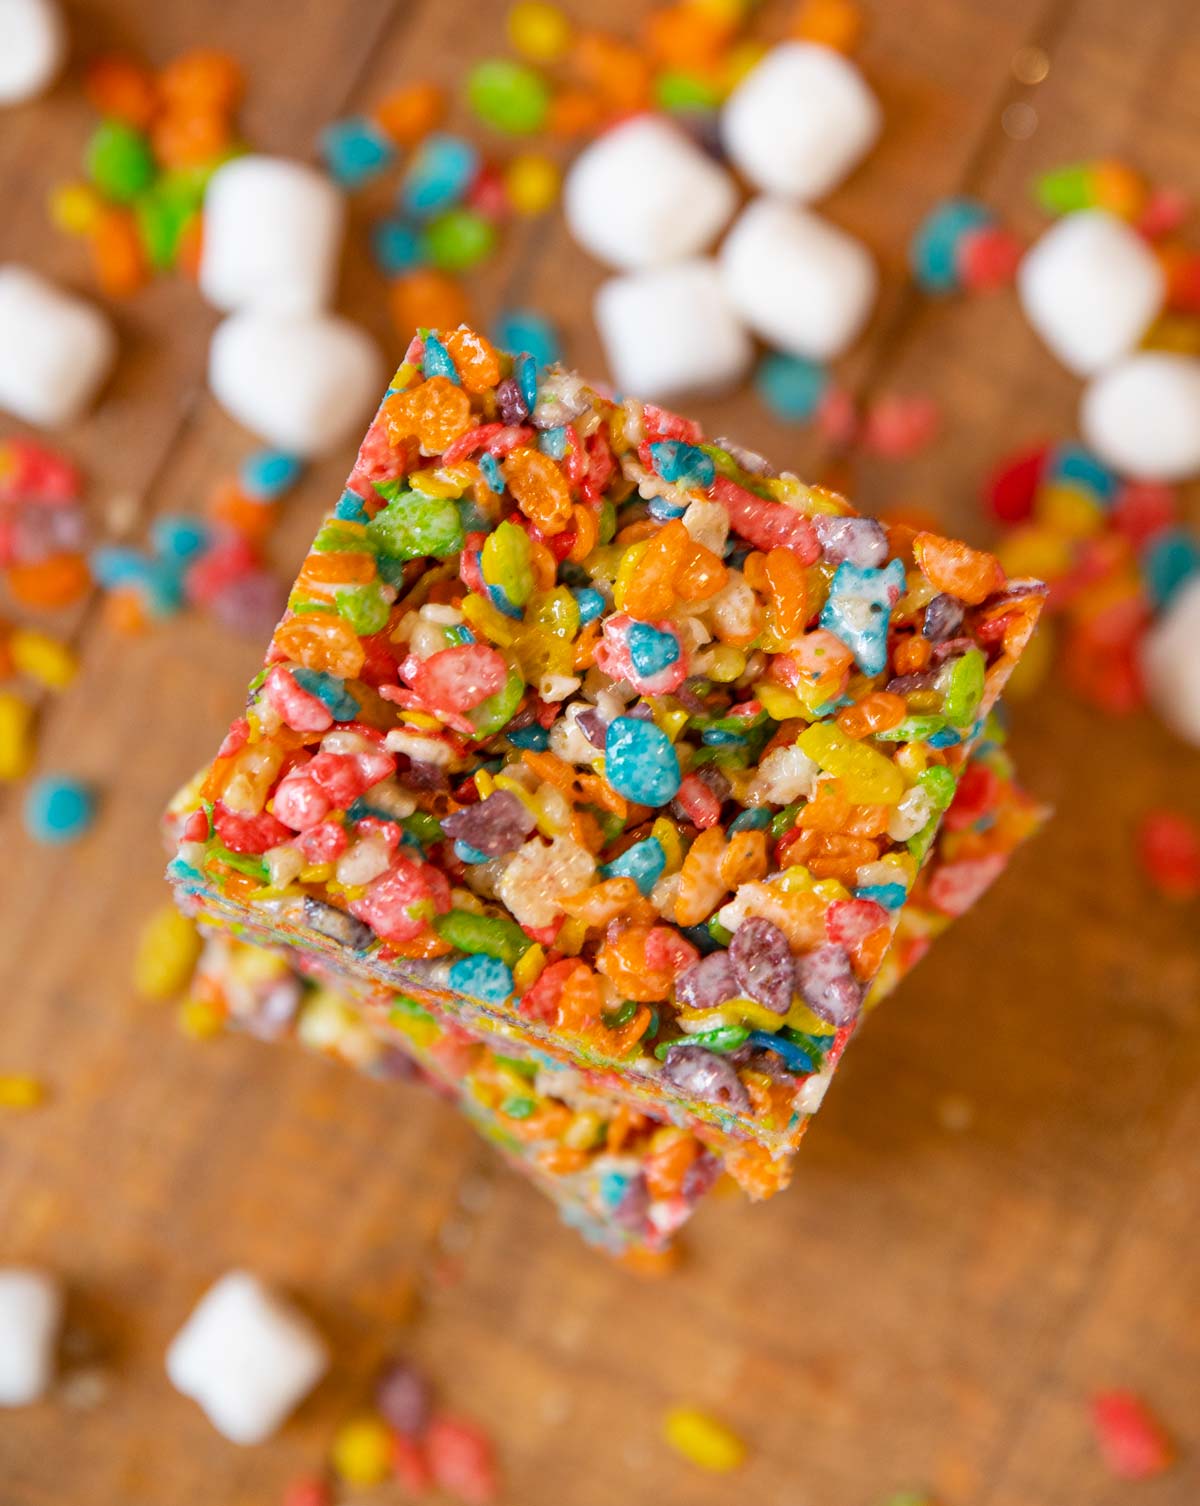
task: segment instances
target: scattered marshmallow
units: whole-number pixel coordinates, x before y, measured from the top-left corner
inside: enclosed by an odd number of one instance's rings
[[[1017,285],[1021,305],[1030,324],[1063,365],[1081,377],[1093,374],[1133,350],[1159,311],[1165,295],[1165,279],[1151,248],[1123,220],[1103,210],[1088,210],[1065,216],[1054,224],[1025,255],[1018,268]]]
[[[66,53],[66,28],[56,0],[0,0],[0,106],[20,103],[38,96],[51,84],[61,68]]]
[[[198,282],[205,299],[224,312],[249,308],[276,313],[315,313],[327,307],[332,299],[344,229],[344,199],[332,182],[321,172],[298,161],[263,155],[246,155],[233,160],[215,172],[205,195],[203,243]]]
[[[0,1273],[0,1407],[17,1407],[34,1403],[49,1390],[55,1368],[55,1352],[62,1314],[62,1293],[55,1279],[44,1272],[25,1268],[1,1268]]]
[[[1087,443],[1110,467],[1136,479],[1182,481],[1200,471],[1200,360],[1189,356],[1157,351],[1136,352],[1095,378],[1086,388],[1081,402],[1080,425]]]
[[[722,112],[721,133],[731,160],[755,186],[765,191],[808,203],[822,197],[843,180],[873,145],[881,131],[882,115],[878,102],[855,65],[841,53],[815,43],[791,42],[773,48],[733,91]]]
[[[726,296],[715,261],[690,260],[610,278],[597,292],[593,313],[617,389],[655,400],[672,399],[684,394],[713,394],[730,390],[746,375],[753,357],[752,342]]]
[[[13,264],[0,266],[0,408],[33,425],[52,429],[70,423],[84,412],[109,373],[117,351],[116,335],[105,315],[93,305],[64,292],[32,270]]]
[[[169,1347],[165,1368],[173,1385],[200,1405],[215,1428],[234,1444],[256,1444],[270,1437],[324,1374],[329,1363],[324,1341],[310,1322],[250,1273],[236,1270],[225,1275],[205,1294]]]
[[[380,390],[383,377],[383,360],[373,340],[359,327],[329,314],[290,318],[256,312],[242,312],[225,319],[214,334],[209,353],[209,384],[215,396],[230,415],[277,449],[306,458],[329,452],[356,431]]]
[[[1200,620],[1200,577],[1196,577],[1181,587],[1171,600],[1163,614],[1147,633],[1142,646],[1142,665],[1148,696],[1158,715],[1181,737],[1200,748]]]
[[[860,242],[810,211],[770,198],[752,201],[738,218],[720,250],[720,266],[726,294],[740,315],[768,344],[800,356],[820,361],[837,355],[853,342],[868,318],[877,293],[878,276],[872,257]]]
[[[606,132],[580,154],[567,176],[563,188],[564,213],[572,236],[594,256],[622,270],[633,270],[693,256],[707,249],[731,216],[737,201],[737,189],[731,176],[670,121],[642,114]]]

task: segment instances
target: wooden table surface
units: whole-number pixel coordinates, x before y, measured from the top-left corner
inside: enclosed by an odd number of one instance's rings
[[[979,910],[956,928],[851,1051],[786,1196],[759,1208],[721,1197],[695,1223],[685,1267],[667,1282],[641,1282],[587,1251],[446,1107],[417,1090],[367,1084],[337,1065],[234,1038],[201,1047],[180,1035],[171,1009],[138,1002],[128,980],[138,924],[164,898],[155,817],[172,788],[213,750],[262,648],[190,617],[133,640],[112,635],[93,600],[72,618],[84,665],[78,685],[44,707],[39,765],[93,778],[104,802],[94,834],[65,852],[37,848],[21,831],[18,789],[1,793],[0,1071],[36,1073],[51,1087],[48,1106],[0,1126],[0,1259],[43,1262],[66,1277],[74,1347],[110,1373],[107,1398],[79,1411],[59,1401],[0,1417],[0,1504],[17,1506],[262,1506],[322,1457],[335,1426],[365,1399],[376,1359],[399,1341],[428,1363],[447,1399],[499,1438],[511,1504],[546,1506],[727,1502],[731,1485],[670,1457],[657,1437],[664,1407],[688,1399],[725,1417],[751,1445],[732,1497],[768,1506],[870,1506],[902,1488],[927,1487],[949,1506],[1193,1506],[1200,1496],[1200,969],[1197,909],[1157,904],[1129,863],[1134,822],[1154,802],[1200,810],[1199,761],[1147,716],[1112,725],[1048,689],[1016,711],[1014,739],[1028,781],[1059,813]],[[853,389],[933,392],[944,406],[944,437],[910,463],[854,462],[853,492],[866,508],[905,498],[984,538],[975,498],[986,462],[1021,442],[1070,433],[1078,386],[1042,352],[1008,294],[930,304],[905,280],[905,246],[918,217],[944,194],[978,193],[1022,232],[1040,228],[1027,188],[1036,170],[1097,154],[1125,155],[1157,180],[1200,191],[1200,32],[1194,0],[875,0],[861,58],[886,108],[883,142],[827,209],[879,254],[886,290],[868,335],[840,370]],[[499,45],[504,6],[491,0],[293,0],[285,26],[265,0],[71,0],[73,70],[47,99],[0,118],[0,252],[86,286],[81,250],[47,226],[46,190],[75,171],[91,119],[78,85],[78,60],[101,46],[132,45],[157,62],[200,40],[229,47],[249,68],[248,140],[266,149],[308,155],[321,125],[422,73],[454,80],[464,37],[476,57]],[[196,509],[249,443],[204,393],[204,353],[214,317],[183,280],[165,279],[118,309],[121,363],[100,410],[65,441],[89,472],[93,516],[136,509],[135,537],[156,511]],[[254,1451],[228,1446],[164,1379],[164,1347],[202,1288],[239,1263],[292,1288],[334,1340],[334,1372],[275,1441]],[[528,293],[561,319],[574,363],[602,369],[586,310],[598,277],[553,218],[515,233],[476,287],[480,315]],[[1159,1481],[1133,1488],[1106,1475],[1088,1433],[1087,1395],[1110,1384],[1142,1390],[1181,1439],[1184,1460]],[[699,415],[814,476],[828,463],[813,431],[780,428],[746,395]],[[364,245],[370,194],[359,200],[341,304],[398,351]],[[277,557],[290,574],[350,452],[314,469],[288,504]],[[1043,48],[1050,72],[1035,88],[1018,81],[1013,58]],[[609,0],[614,25],[643,13],[640,0]]]

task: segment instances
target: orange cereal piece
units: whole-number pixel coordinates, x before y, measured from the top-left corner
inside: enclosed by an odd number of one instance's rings
[[[458,328],[451,331],[443,337],[443,342],[453,360],[464,389],[472,393],[483,392],[495,386],[501,378],[501,360],[499,352],[487,339],[471,330]]]
[[[657,59],[671,67],[686,71],[706,72],[720,61],[720,55],[736,32],[737,20],[734,12],[677,0],[676,4],[651,12],[642,28],[642,37],[645,48]]]
[[[434,269],[421,269],[394,279],[389,292],[389,307],[393,323],[402,341],[407,342],[419,328],[452,329],[470,321],[470,306],[465,292],[458,281]]]
[[[576,534],[576,538],[568,554],[570,560],[577,563],[587,558],[598,541],[599,523],[596,509],[582,504],[576,504],[572,507],[571,526]]]
[[[435,376],[421,384],[394,395],[384,403],[383,416],[389,443],[396,447],[405,439],[415,436],[425,454],[439,454],[471,425],[470,399],[465,391],[444,376]]]
[[[569,484],[557,464],[548,456],[530,447],[518,445],[501,464],[502,474],[520,509],[544,534],[554,535],[562,532],[571,521],[572,505]]]
[[[160,71],[158,82],[161,94],[168,107],[182,115],[200,112],[231,114],[241,101],[245,86],[244,74],[238,62],[228,54],[212,48],[196,48],[182,54]]]
[[[950,594],[971,605],[978,605],[1005,586],[1005,575],[999,560],[991,554],[929,532],[920,532],[913,539],[913,555],[918,568],[938,590]]]
[[[649,62],[638,47],[601,32],[586,32],[579,36],[574,51],[574,61],[581,75],[611,108],[619,112],[634,111],[642,108],[649,102],[651,79]]]
[[[808,578],[806,569],[794,552],[785,548],[774,548],[766,555],[763,570],[769,601],[766,623],[766,633],[781,649],[802,634],[809,614],[808,599]]]
[[[720,827],[712,827],[700,833],[687,853],[681,871],[674,918],[682,926],[696,925],[707,919],[728,891],[728,886],[721,877],[720,868],[726,845],[725,836]]]
[[[646,960],[646,943],[652,929],[649,925],[634,923],[613,934],[612,929],[598,951],[596,962],[598,968],[612,983],[622,997],[641,1003],[654,1003],[667,999],[674,977],[669,967],[652,968]]]
[[[598,980],[595,974],[587,964],[581,962],[567,975],[558,1004],[558,1023],[561,1028],[577,1031],[585,1030],[597,1022],[601,1013],[603,1001]]]
[[[675,588],[680,598],[689,601],[703,600],[718,593],[727,583],[729,576],[728,569],[720,558],[706,546],[693,542],[682,568],[675,577]]]
[[[802,40],[818,43],[845,53],[852,52],[861,35],[864,18],[858,5],[852,0],[802,0],[796,11],[790,35]]]
[[[232,129],[228,117],[215,110],[181,112],[173,109],[159,118],[151,129],[151,141],[155,156],[161,165],[170,168],[202,167],[212,162],[228,149],[233,140]]]
[[[185,275],[194,280],[198,278],[203,245],[203,221],[201,213],[196,213],[186,223],[180,235],[177,247],[176,266]]]
[[[857,976],[864,981],[870,980],[879,969],[892,942],[891,926],[883,925],[874,929],[850,947],[851,962]]]
[[[302,565],[297,584],[306,586],[310,584],[353,585],[367,584],[376,578],[376,558],[370,553],[355,553],[314,551],[307,556]]]
[[[285,620],[276,631],[272,646],[277,653],[310,669],[322,671],[347,679],[358,677],[363,665],[366,652],[350,624],[339,616],[322,613],[306,613]]]
[[[878,733],[899,725],[908,714],[907,704],[902,696],[883,691],[870,693],[854,705],[841,709],[836,719],[839,726],[849,736],[857,739]]]
[[[653,1198],[666,1199],[680,1194],[685,1176],[699,1155],[700,1147],[689,1130],[673,1126],[664,1126],[654,1134],[642,1165],[648,1189]]]
[[[625,589],[622,610],[637,618],[652,620],[667,616],[676,604],[675,580],[690,555],[692,540],[681,521],[674,519],[664,524],[649,540]]]
[[[138,129],[146,129],[158,109],[158,87],[149,69],[132,57],[122,54],[105,54],[93,60],[86,68],[83,87],[89,102],[100,115],[121,120]]]
[[[7,579],[10,594],[20,604],[35,608],[61,608],[81,598],[87,591],[91,576],[86,559],[81,554],[57,554],[36,563],[16,563],[9,568]]]
[[[766,833],[760,830],[743,830],[733,834],[726,849],[719,859],[718,868],[719,877],[728,890],[735,890],[743,883],[764,878],[769,868]]]
[[[215,521],[224,524],[252,542],[262,542],[272,528],[276,518],[276,511],[274,507],[256,502],[245,495],[234,479],[228,479],[218,485],[208,502],[208,514]]]
[[[798,839],[789,849],[789,857],[805,865],[815,879],[836,878],[849,885],[855,884],[858,867],[876,861],[879,856],[878,844],[867,838],[841,833],[812,830],[803,830]]]
[[[443,121],[447,108],[446,93],[440,86],[428,80],[421,80],[406,86],[387,96],[374,111],[375,120],[388,136],[400,146],[413,146]]]
[[[628,911],[640,901],[641,897],[637,884],[631,878],[614,876],[573,895],[559,898],[559,904],[566,913],[581,920],[589,927],[600,927]]]
[[[932,651],[932,644],[920,633],[899,640],[893,654],[893,664],[897,673],[901,675],[920,671],[929,663]]]
[[[632,1274],[649,1279],[659,1279],[672,1273],[679,1265],[681,1254],[678,1246],[669,1246],[660,1250],[651,1249],[643,1245],[632,1245],[616,1257],[618,1263]]]
[[[98,281],[102,290],[111,297],[127,296],[139,290],[149,279],[149,271],[141,239],[133,216],[125,211],[110,209],[100,215],[89,237],[89,245]]]
[[[838,832],[844,828],[849,817],[850,807],[842,794],[840,782],[833,778],[820,780],[817,784],[813,796],[800,812],[799,825],[805,830],[829,832]]]
[[[118,589],[105,593],[103,611],[105,620],[112,630],[125,636],[134,636],[146,630],[148,622],[144,604],[139,593],[132,589]]]
[[[546,122],[548,132],[555,137],[570,138],[594,132],[601,123],[604,113],[602,102],[593,94],[581,90],[565,89],[554,95],[551,101]]]
[[[791,1179],[792,1157],[775,1158],[765,1147],[749,1144],[723,1155],[725,1170],[741,1190],[754,1200],[766,1199],[785,1189]]]
[[[575,1174],[583,1170],[587,1163],[587,1152],[568,1146],[561,1145],[548,1148],[540,1152],[537,1158],[540,1165],[551,1175],[560,1176]]]

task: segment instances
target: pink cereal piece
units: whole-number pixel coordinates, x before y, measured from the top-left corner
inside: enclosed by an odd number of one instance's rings
[[[268,673],[264,686],[265,698],[287,726],[293,730],[303,732],[327,730],[333,723],[332,713],[320,700],[303,689],[296,681],[291,671],[281,665],[274,665]]]
[[[354,474],[368,482],[394,480],[405,474],[405,453],[403,447],[395,448],[389,442],[383,421],[375,420],[369,428],[360,446],[354,468]]]
[[[879,455],[889,458],[902,458],[919,452],[935,439],[940,423],[939,407],[932,398],[920,396],[885,395],[876,401],[867,414],[863,439],[865,446]]]
[[[303,833],[299,845],[307,860],[313,864],[333,862],[346,850],[349,840],[344,827],[336,821],[325,820]]]
[[[927,891],[930,902],[943,913],[955,917],[963,915],[982,895],[1003,870],[1006,860],[1004,854],[994,854],[984,857],[943,864],[931,874]]]
[[[246,744],[249,734],[249,724],[247,718],[239,718],[231,724],[230,728],[218,750],[217,757],[221,759],[232,757]]]
[[[299,766],[288,773],[277,786],[273,798],[273,807],[276,818],[293,831],[305,831],[321,822],[329,812],[332,802],[315,781],[308,777],[305,766]]]
[[[350,914],[367,924],[384,940],[399,943],[413,940],[425,930],[435,913],[445,913],[450,907],[450,891],[448,882],[438,870],[404,856],[397,856],[389,870],[371,883],[363,896],[349,905]]]
[[[368,789],[393,773],[396,767],[395,758],[385,750],[376,749],[369,752],[348,754],[322,751],[315,755],[305,767],[305,774],[313,780],[337,807],[344,809]]]
[[[816,411],[816,423],[823,436],[832,444],[845,447],[851,444],[857,436],[859,419],[853,395],[845,389],[831,386],[821,398]]]
[[[675,642],[678,652],[674,662],[651,675],[641,675],[635,668],[630,655],[628,635],[635,619],[624,613],[619,613],[605,620],[602,637],[595,646],[595,662],[602,672],[615,680],[625,680],[643,695],[660,695],[673,693],[687,677],[687,658],[673,622],[662,620],[646,624],[656,631],[670,636]]]
[[[442,454],[442,465],[452,465],[466,459],[479,450],[487,447],[490,441],[499,435],[506,427],[500,423],[489,423],[470,428],[453,441]]]
[[[1148,1479],[1163,1472],[1172,1464],[1174,1455],[1171,1443],[1164,1429],[1139,1396],[1127,1390],[1112,1390],[1095,1394],[1090,1401],[1092,1421],[1100,1451],[1110,1471],[1119,1478],[1130,1480]]]
[[[676,931],[662,926],[653,926],[647,934],[644,946],[644,954],[647,967],[656,972],[668,968],[674,976],[680,975],[699,961],[699,951]]]
[[[647,438],[655,440],[676,440],[695,445],[703,441],[703,431],[700,424],[652,403],[647,403],[642,407]]]
[[[432,1419],[425,1441],[427,1457],[438,1487],[469,1506],[486,1506],[496,1498],[499,1486],[492,1443],[477,1426],[461,1418],[442,1414]]]
[[[694,773],[689,773],[683,779],[675,799],[690,821],[701,830],[715,826],[720,819],[721,802],[710,787]]]
[[[220,801],[213,807],[213,823],[218,837],[229,850],[240,854],[259,855],[278,845],[291,839],[292,833],[281,821],[265,811],[252,815],[230,811]]]
[[[421,661],[411,657],[401,667],[402,676],[428,709],[435,712],[464,712],[470,710],[501,689],[507,681],[509,670],[503,656],[486,644],[475,643],[460,645],[442,650]]]
[[[733,529],[758,549],[767,551],[776,547],[785,547],[792,550],[804,564],[814,563],[820,555],[820,545],[811,521],[788,506],[760,498],[724,475],[717,475],[709,491],[713,499],[726,507]]]
[[[1135,227],[1140,235],[1149,240],[1163,239],[1181,228],[1191,211],[1191,202],[1184,191],[1168,186],[1151,189]]]
[[[829,940],[850,949],[880,927],[889,924],[886,910],[875,901],[862,899],[833,901],[826,914],[826,932]]]

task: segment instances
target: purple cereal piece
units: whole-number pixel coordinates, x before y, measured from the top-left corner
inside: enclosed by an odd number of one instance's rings
[[[511,791],[497,790],[479,804],[468,806],[442,819],[440,824],[448,836],[466,843],[489,858],[498,857],[514,850],[534,828],[535,821],[525,805]]]
[[[795,963],[786,937],[779,927],[762,917],[749,917],[738,927],[729,946],[728,955],[742,992],[776,1014],[786,1015],[791,1006],[796,974]]]
[[[741,987],[727,951],[716,951],[703,958],[679,976],[676,983],[676,999],[678,1004],[684,1007],[700,1010],[715,1008],[726,1001],[739,996]]]
[[[886,531],[877,521],[865,517],[816,514],[810,519],[820,542],[824,559],[831,563],[848,562],[861,568],[882,566],[887,559],[889,547]]]
[[[750,1108],[749,1094],[732,1065],[725,1058],[697,1045],[677,1043],[670,1047],[663,1062],[662,1073],[666,1080],[682,1092],[701,1101],[738,1113],[747,1112]]]
[[[394,1359],[387,1364],[376,1383],[374,1398],[375,1408],[386,1423],[405,1438],[418,1439],[425,1433],[432,1411],[432,1397],[428,1382],[424,1376],[404,1359]]]
[[[888,682],[886,689],[889,693],[901,696],[905,696],[915,691],[929,688],[933,685],[934,675],[924,672],[920,672],[894,677]]]
[[[732,787],[728,778],[722,770],[713,765],[705,765],[696,772],[696,776],[714,795],[719,801],[724,802],[730,795]]]
[[[720,1177],[722,1170],[721,1162],[710,1152],[705,1149],[690,1165],[684,1175],[681,1186],[682,1195],[690,1201],[699,1200],[712,1188]]]
[[[604,748],[607,735],[607,724],[598,709],[594,707],[588,707],[576,714],[576,725],[589,743],[600,749]]]
[[[936,665],[941,665],[949,659],[959,657],[975,646],[972,639],[968,637],[956,637],[935,644],[931,653],[931,662]]]
[[[963,603],[957,598],[947,593],[941,593],[930,600],[926,607],[922,631],[925,638],[933,642],[939,642],[956,634],[963,621],[964,611]]]
[[[821,1019],[837,1028],[852,1024],[861,1010],[863,991],[861,985],[854,976],[848,954],[843,947],[830,942],[798,959],[795,965],[796,988],[809,1009]]]
[[[289,976],[274,984],[254,1005],[252,1014],[240,1021],[244,1029],[254,1037],[267,1041],[276,1041],[285,1034],[295,1018],[303,992],[299,979],[294,976]]]
[[[303,924],[322,935],[354,951],[362,951],[371,946],[375,939],[374,934],[369,926],[335,907],[310,895],[305,895],[302,907]]]
[[[444,790],[449,788],[449,777],[444,767],[435,763],[417,760],[412,760],[403,775],[403,782],[413,788],[428,790]]]
[[[211,600],[212,614],[227,627],[240,634],[257,638],[271,633],[283,614],[287,601],[287,589],[278,577],[266,571],[250,570],[233,579]]]
[[[529,410],[525,402],[518,383],[511,376],[503,379],[496,387],[495,394],[500,418],[507,425],[515,427],[525,423],[529,415]]]
[[[726,451],[746,473],[753,475],[768,476],[773,475],[773,469],[769,460],[758,453],[739,445],[725,437],[721,436],[715,438],[712,442],[715,446]]]
[[[623,1228],[636,1232],[642,1229],[649,1211],[650,1199],[648,1188],[644,1175],[640,1173],[629,1182],[613,1212],[613,1218]]]

